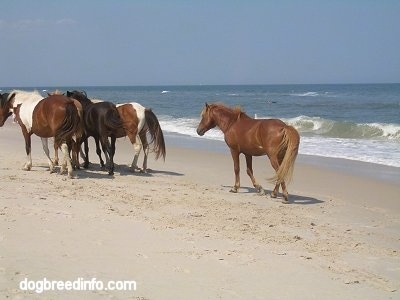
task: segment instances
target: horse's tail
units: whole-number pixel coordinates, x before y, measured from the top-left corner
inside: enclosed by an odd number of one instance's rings
[[[104,125],[105,123],[106,128],[112,132],[121,131],[119,130],[124,130],[123,127],[123,122],[117,109],[116,108],[114,109],[109,109],[106,113],[104,120]]]
[[[286,126],[284,129],[284,135],[282,140],[278,148],[277,152],[279,157],[284,156],[277,171],[275,176],[269,180],[278,183],[284,182],[282,181],[290,182],[293,174],[294,166],[295,161],[298,153],[300,138],[298,131],[292,126]]]
[[[154,142],[153,152],[154,151],[156,155],[156,159],[158,159],[161,155],[165,161],[166,153],[166,151],[165,142],[162,130],[158,120],[156,116],[152,110],[150,109],[145,109],[145,115],[146,125],[142,130],[146,130],[148,131],[151,137],[151,141],[150,139],[149,144],[150,144]]]
[[[79,140],[83,136],[85,129],[84,117],[82,104],[78,101],[74,99],[73,102],[76,107],[80,121],[79,124],[76,134],[77,139]]]
[[[60,127],[56,130],[54,138],[54,143],[57,148],[60,147],[63,142],[68,142],[72,137],[79,129],[79,125],[81,121],[76,107],[72,101],[68,101],[66,104],[66,109],[64,118],[62,123]]]

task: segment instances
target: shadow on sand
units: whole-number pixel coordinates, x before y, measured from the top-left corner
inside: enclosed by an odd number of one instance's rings
[[[304,205],[317,204],[324,203],[324,201],[322,200],[311,197],[298,195],[289,193],[289,204],[295,204]],[[253,187],[240,187],[238,194],[239,193],[252,193],[256,195],[257,193],[255,188]],[[272,191],[270,190],[264,189],[266,195],[269,195]],[[282,195],[280,192],[278,196],[276,199],[283,199]],[[224,185],[222,187],[231,189],[233,187]]]
[[[132,172],[130,168],[126,165],[122,165],[114,164],[114,173],[120,176],[134,176],[147,177],[151,177],[158,174],[164,175],[175,176],[183,176],[184,174],[176,172],[170,171],[147,169],[146,173],[138,171]],[[78,170],[75,170],[75,174],[79,178],[99,178],[112,179],[116,176],[112,175],[108,175],[108,171],[101,168],[99,164],[94,164],[90,163],[89,167],[90,168],[86,169],[82,167]]]

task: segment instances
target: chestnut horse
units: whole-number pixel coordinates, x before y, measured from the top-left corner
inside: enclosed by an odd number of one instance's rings
[[[85,158],[84,167],[88,169],[89,163],[89,158],[88,154],[89,150],[87,138],[91,136],[96,140],[96,152],[100,158],[101,168],[105,167],[104,162],[101,157],[101,151],[99,145],[100,140],[103,152],[109,157],[109,161],[108,165],[109,169],[108,175],[114,175],[114,162],[113,160],[115,152],[115,146],[116,138],[125,132],[121,118],[115,105],[110,102],[100,102],[94,103],[88,98],[86,94],[78,91],[73,91],[71,92],[67,91],[67,97],[74,99],[80,102],[82,105],[84,113],[84,119],[85,129],[84,144]],[[111,137],[111,145],[107,138]]]
[[[246,156],[247,173],[257,191],[261,195],[265,194],[262,186],[258,184],[253,174],[252,161],[252,156],[259,156],[268,155],[272,166],[276,171],[276,175],[269,180],[276,182],[275,187],[270,196],[276,198],[278,194],[280,185],[282,187],[283,197],[283,203],[289,203],[285,181],[290,181],[293,172],[294,164],[298,151],[300,140],[300,136],[295,128],[286,124],[282,121],[277,119],[254,119],[250,117],[237,107],[233,109],[221,104],[206,104],[201,113],[201,120],[198,126],[197,131],[198,135],[202,136],[210,129],[218,126],[224,134],[225,142],[229,146],[234,164],[235,182],[231,192],[237,193],[240,183],[240,176],[239,156],[242,152]]]
[[[166,151],[164,138],[162,130],[158,120],[156,116],[152,110],[144,107],[141,104],[134,102],[117,104],[117,108],[124,123],[125,133],[124,135],[118,137],[128,136],[131,142],[134,146],[135,155],[130,168],[134,172],[137,168],[142,172],[147,173],[147,164],[149,148],[149,144],[154,143],[154,151],[157,159],[162,156],[165,161]],[[137,165],[139,155],[142,147],[144,151],[144,155],[143,166],[141,170]],[[151,140],[147,141],[147,133],[149,133]]]
[[[82,106],[80,102],[74,99],[72,99],[77,109],[79,117],[80,117],[80,127],[83,131],[84,128],[83,111],[83,110]],[[79,159],[79,155],[78,152],[72,151],[72,165],[74,169],[80,169]],[[58,149],[54,143],[55,156],[54,159],[54,165],[58,165],[59,160],[58,153]],[[65,97],[65,93],[63,93],[57,89],[56,90],[50,93],[48,91],[47,96],[56,95],[64,95]],[[83,158],[83,152],[79,149],[80,153]],[[80,141],[72,141],[72,143],[76,143],[76,142],[80,143]],[[74,145],[74,148],[78,147]]]
[[[47,139],[54,136],[54,142],[57,148],[60,147],[64,156],[64,162],[61,169],[61,173],[68,169],[68,175],[71,179],[73,176],[71,160],[69,155],[68,144],[71,145],[72,137],[76,134],[80,139],[80,121],[78,113],[73,101],[62,95],[55,95],[44,98],[36,91],[32,92],[16,91],[12,91],[5,100],[3,94],[2,97],[0,112],[0,120],[2,120],[1,126],[3,126],[4,122],[13,110],[16,120],[20,126],[25,140],[25,145],[27,156],[27,161],[24,166],[23,170],[30,170],[32,166],[31,149],[31,135],[34,134],[42,138],[42,142],[43,148],[48,160],[50,172],[54,172],[54,165],[49,155]]]

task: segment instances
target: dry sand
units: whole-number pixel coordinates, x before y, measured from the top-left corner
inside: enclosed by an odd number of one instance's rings
[[[49,174],[39,138],[33,137],[33,170],[28,172],[21,169],[25,159],[24,142],[18,126],[8,121],[0,132],[0,299],[275,299],[400,299],[400,200],[399,169],[393,168],[389,170],[397,177],[390,181],[378,179],[362,172],[377,172],[378,166],[366,164],[355,164],[356,172],[345,172],[334,165],[340,160],[331,160],[331,167],[318,163],[318,158],[298,158],[293,181],[288,187],[293,204],[286,205],[275,199],[256,195],[243,168],[241,173],[242,189],[236,195],[228,192],[233,182],[232,162],[229,154],[174,147],[168,143],[166,162],[149,160],[149,167],[154,170],[148,174],[130,173],[127,166],[132,160],[132,148],[128,140],[118,139],[115,160],[117,164],[115,176],[111,177],[99,169],[98,160],[92,147],[90,154],[92,164],[90,170],[77,171],[78,179],[67,179],[66,175]],[[26,278],[30,280],[74,280],[78,278],[103,280],[136,280],[137,291],[47,291],[41,294],[19,290],[19,282]],[[256,159],[254,165],[256,177],[269,192],[273,186],[264,180],[273,174],[265,157]]]

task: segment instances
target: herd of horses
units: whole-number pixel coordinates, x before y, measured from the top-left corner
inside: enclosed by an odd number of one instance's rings
[[[146,173],[149,150],[152,144],[157,159],[161,157],[165,160],[166,152],[164,136],[158,120],[152,110],[134,102],[115,105],[111,102],[90,100],[84,91],[68,91],[64,94],[57,91],[44,98],[38,91],[31,92],[15,90],[8,93],[0,94],[0,128],[4,125],[5,121],[12,115],[21,128],[25,141],[27,160],[24,166],[24,170],[30,170],[32,166],[31,149],[31,135],[35,134],[41,138],[43,149],[46,155],[51,173],[55,171],[55,166],[58,162],[58,149],[62,151],[63,157],[60,172],[66,172],[70,178],[74,178],[73,169],[80,169],[79,154],[84,159],[83,168],[89,168],[89,156],[88,137],[94,137],[97,152],[101,167],[107,169],[109,175],[114,175],[114,160],[116,139],[127,136],[134,147],[135,154],[131,166],[131,171],[140,170]],[[283,202],[288,203],[288,195],[286,184],[291,178],[300,143],[300,136],[295,128],[277,119],[254,119],[245,114],[240,108],[231,108],[221,104],[206,104],[201,113],[201,119],[197,129],[198,135],[202,136],[212,128],[217,127],[224,133],[225,141],[230,149],[234,165],[235,182],[231,192],[236,193],[240,186],[240,169],[239,158],[240,154],[244,154],[246,159],[247,172],[256,190],[260,195],[264,194],[264,190],[254,177],[251,157],[267,155],[277,174],[269,180],[275,183],[275,188],[271,193],[271,197],[277,197],[280,187],[282,188]],[[48,145],[48,138],[54,138],[55,157],[54,162],[50,157]],[[142,170],[137,165],[139,154],[142,148],[145,156]],[[106,160],[106,164],[102,158],[102,150]]]
[[[117,138],[128,136],[134,147],[135,155],[131,167],[132,171],[139,169],[145,173],[147,169],[147,157],[152,143],[157,158],[166,156],[166,151],[164,137],[158,119],[151,109],[146,108],[136,102],[126,103],[117,106],[109,101],[93,101],[88,98],[85,92],[77,91],[67,92],[63,94],[57,91],[44,98],[38,91],[31,92],[15,90],[8,93],[0,94],[0,127],[4,125],[7,118],[13,115],[16,122],[20,125],[25,141],[27,160],[22,169],[30,170],[32,166],[31,149],[31,135],[35,134],[41,138],[43,149],[46,155],[51,173],[55,171],[55,166],[58,162],[58,148],[63,153],[63,160],[61,166],[61,173],[67,171],[69,177],[74,178],[73,169],[80,169],[79,152],[84,160],[83,168],[89,168],[89,155],[88,138],[93,136],[96,146],[96,152],[99,157],[102,168],[107,168],[109,176],[114,174],[114,165],[115,143]],[[55,157],[54,161],[49,157],[48,138],[54,138]],[[143,147],[145,156],[142,170],[137,166],[138,156]],[[106,165],[101,155],[100,144],[106,159]],[[84,153],[80,150],[83,143]]]

